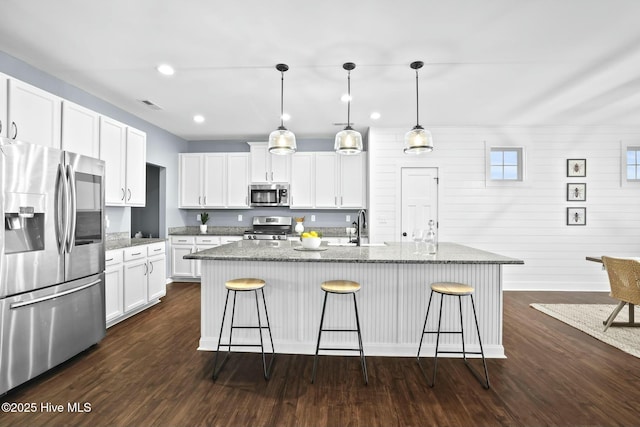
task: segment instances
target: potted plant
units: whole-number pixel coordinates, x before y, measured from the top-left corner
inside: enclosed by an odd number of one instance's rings
[[[209,219],[209,214],[205,212],[204,212],[200,214],[200,219],[201,223],[200,228],[200,232],[203,233],[203,234],[207,232],[207,226],[206,224]]]

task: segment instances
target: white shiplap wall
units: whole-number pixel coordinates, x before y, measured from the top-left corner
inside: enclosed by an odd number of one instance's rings
[[[438,217],[440,240],[460,243],[524,260],[524,266],[508,266],[504,268],[504,289],[509,290],[608,290],[608,278],[598,264],[586,261],[584,256],[615,255],[640,256],[640,185],[621,185],[621,144],[640,145],[640,128],[570,127],[502,127],[498,128],[462,127],[429,128],[434,137],[434,152],[417,157],[404,155],[402,149],[405,129],[389,129],[373,128],[369,129],[369,234],[372,242],[399,241],[400,232],[400,169],[407,166],[436,167],[440,176]],[[485,146],[522,146],[525,150],[525,182],[505,186],[485,185]],[[566,226],[566,207],[584,205],[587,209],[587,226]],[[566,161],[570,158],[587,158],[587,178],[566,178]],[[587,202],[566,202],[566,184],[572,182],[587,182]]]

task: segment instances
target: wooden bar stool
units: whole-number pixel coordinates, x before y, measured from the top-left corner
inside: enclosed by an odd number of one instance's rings
[[[449,282],[432,283],[426,315],[417,355],[417,361],[419,366],[428,382],[427,375],[420,361],[420,352],[423,340],[425,334],[436,334],[436,345],[434,357],[434,365],[433,378],[429,386],[434,387],[437,368],[437,358],[439,353],[452,354],[462,354],[465,364],[486,390],[490,388],[488,373],[481,340],[476,311],[473,296],[474,288],[465,284]],[[480,347],[480,352],[470,352],[465,350],[464,327],[462,315],[462,304],[461,300],[462,296],[469,296],[471,300],[478,339]],[[444,296],[457,296],[459,304],[460,322],[461,327],[460,331],[441,331],[442,309]],[[440,334],[461,334],[462,340],[462,351],[439,351],[439,342]],[[426,331],[427,320],[434,292],[441,294],[440,308],[437,331]],[[484,381],[468,362],[466,356],[468,354],[480,354],[482,357],[485,378]]]
[[[356,282],[344,280],[332,280],[321,283],[321,288],[325,293],[320,325],[314,361],[311,383],[315,382],[317,363],[319,350],[338,351],[358,351],[360,356],[360,361],[365,383],[368,384],[368,376],[362,341],[356,298],[356,294],[361,288],[360,284]],[[323,329],[323,325],[328,293],[337,294],[349,294],[353,295],[353,299],[355,312],[355,316],[357,329]],[[357,332],[359,348],[320,348],[321,335],[323,331],[334,332]]]
[[[269,379],[272,365],[275,358],[275,352],[264,293],[265,280],[253,278],[239,278],[225,282],[225,286],[227,291],[216,355],[214,362],[214,367],[213,380],[217,379],[219,373],[222,369],[230,354],[232,346],[237,347],[261,347],[263,369],[265,381]],[[237,292],[247,292],[253,291],[255,295],[256,306],[258,322],[258,326],[234,326],[234,320]],[[259,332],[260,340],[260,344],[232,344],[233,329],[257,329]],[[231,325],[228,344],[221,343],[224,324],[227,310],[227,306],[230,292],[233,292],[233,299]],[[271,359],[267,368],[264,346],[262,330],[267,329],[269,333],[272,351]],[[264,310],[266,321],[266,326],[262,326],[261,318],[258,299],[258,290],[261,290]],[[225,357],[219,367],[216,367],[221,346],[229,348]]]

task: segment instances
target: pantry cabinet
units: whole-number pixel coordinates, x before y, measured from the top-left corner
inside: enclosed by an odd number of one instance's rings
[[[100,159],[105,160],[105,205],[110,206],[144,206],[146,202],[146,134],[117,121],[103,116],[100,120]]]
[[[290,182],[291,160],[291,155],[275,155],[268,152],[268,143],[264,142],[249,142],[251,159],[251,183],[258,183]]]
[[[179,208],[248,208],[249,160],[249,153],[181,153],[179,157]]]
[[[8,81],[7,126],[6,134],[9,138],[40,145],[61,149],[61,117],[62,99],[36,87],[10,77]]]
[[[99,135],[100,115],[93,111],[71,102],[64,100],[62,103],[62,135],[61,144],[62,150],[68,151],[95,158],[100,158],[100,142]]]
[[[366,207],[366,154],[347,156],[331,152],[309,152],[305,153],[294,153],[292,161],[291,208],[342,209],[358,209]]]

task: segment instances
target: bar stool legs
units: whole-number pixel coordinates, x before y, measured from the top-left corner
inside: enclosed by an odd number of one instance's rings
[[[466,285],[454,283],[437,283],[432,285],[427,310],[417,354],[417,362],[430,387],[434,387],[437,370],[438,354],[462,354],[464,362],[468,368],[485,389],[490,388],[487,366],[482,345],[473,295],[473,288]],[[479,352],[471,352],[466,350],[464,335],[464,325],[462,315],[462,304],[461,300],[462,296],[469,296],[471,299],[475,324],[480,350]],[[443,301],[446,295],[458,297],[458,302],[461,328],[460,331],[441,331]],[[430,383],[426,372],[422,365],[420,356],[423,340],[425,334],[436,334],[436,345],[434,357],[434,365],[432,378]],[[439,349],[440,339],[440,334],[460,334],[462,341],[462,351],[443,351]],[[434,292],[441,294],[437,331],[427,331],[426,327]],[[480,354],[482,358],[484,373],[484,378],[481,377],[476,370],[472,367],[467,359],[467,354]]]
[[[234,279],[226,283],[227,291],[224,308],[216,354],[214,361],[214,369],[212,377],[214,382],[223,368],[231,353],[231,347],[260,347],[263,369],[263,373],[265,380],[269,380],[272,366],[275,358],[275,351],[263,287],[264,287],[264,281],[257,279]],[[258,322],[258,326],[235,326],[234,323],[237,292],[243,292],[246,291],[254,291]],[[234,344],[232,338],[234,329],[255,329],[259,330],[260,344]],[[222,343],[222,338],[230,292],[233,292],[233,298],[231,318],[231,324],[228,343]],[[263,328],[268,330],[272,350],[270,363],[267,365],[265,350],[264,351]],[[266,321],[266,326],[263,327],[259,308],[258,289],[262,294],[262,298]],[[220,353],[220,347],[227,347],[227,351],[225,356],[218,367],[218,360]]]
[[[314,360],[311,382],[312,384],[315,382],[319,350],[340,351],[358,351],[365,385],[368,385],[368,374],[363,346],[356,297],[355,293],[360,289],[360,285],[355,282],[336,280],[322,283],[322,288],[325,292],[317,343]],[[356,322],[356,329],[323,329],[328,293],[343,294],[351,293],[353,298]],[[321,337],[323,331],[334,332],[357,332],[358,340],[358,348],[324,348],[320,347]]]

